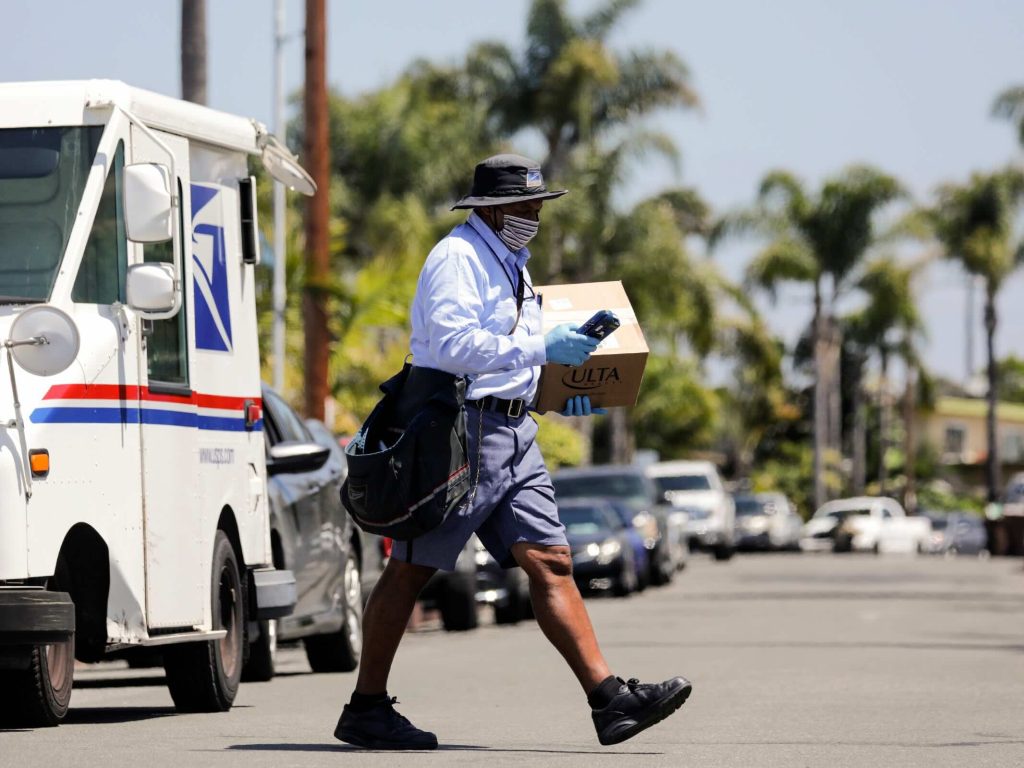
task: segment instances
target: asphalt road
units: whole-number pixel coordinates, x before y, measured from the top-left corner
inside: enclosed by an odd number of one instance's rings
[[[397,661],[391,691],[401,699],[400,710],[419,725],[439,733],[440,751],[399,756],[355,750],[332,739],[336,718],[353,685],[354,675],[310,675],[301,648],[282,651],[282,674],[269,684],[244,684],[232,712],[214,715],[175,715],[160,670],[132,670],[109,664],[78,671],[68,722],[56,729],[0,732],[0,766],[174,766],[391,766],[395,765],[718,766],[1024,766],[1024,569],[1020,560],[935,559],[911,557],[755,555],[718,565],[698,556],[672,586],[623,600],[595,599],[588,603],[605,651],[617,674],[651,680],[682,673],[694,682],[694,695],[676,715],[624,745],[604,749],[596,742],[583,694],[534,624],[509,628],[490,626],[458,636],[430,630],[408,635]]]

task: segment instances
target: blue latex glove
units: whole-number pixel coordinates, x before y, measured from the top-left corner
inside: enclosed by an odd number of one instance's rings
[[[564,416],[579,416],[602,415],[607,414],[607,410],[603,408],[592,408],[589,397],[585,395],[582,396],[579,395],[569,398],[565,410],[560,414]]]
[[[576,366],[583,364],[599,344],[599,340],[576,332],[578,327],[570,324],[561,324],[544,336],[547,361],[565,365]]]

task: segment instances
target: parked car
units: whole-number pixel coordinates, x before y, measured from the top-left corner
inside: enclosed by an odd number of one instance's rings
[[[270,511],[271,545],[275,567],[289,569],[295,574],[297,601],[293,614],[275,621],[254,622],[249,628],[249,653],[243,676],[249,680],[269,680],[273,675],[277,641],[303,640],[307,658],[314,672],[350,671],[357,667],[362,647],[362,602],[358,556],[353,555],[355,531],[341,504],[340,490],[345,474],[344,455],[324,426],[314,423],[312,430],[278,394],[264,385],[262,393],[265,443],[267,448],[268,498]]]
[[[669,461],[651,464],[646,469],[647,475],[653,479],[662,497],[675,508],[685,510],[688,515],[688,531],[690,547],[709,551],[720,561],[730,560],[735,551],[735,506],[731,495],[727,493],[716,468],[710,461]]]
[[[626,527],[617,515],[603,499],[582,497],[569,499],[559,503],[559,517],[566,529],[566,534],[572,555],[573,575],[581,591],[596,591],[609,590],[617,596],[626,596],[637,590],[637,578],[633,551]]]
[[[959,554],[972,555],[988,555],[987,534],[983,520],[974,515],[954,512],[950,513],[930,512],[924,514],[930,520],[932,528],[927,551],[932,554],[955,555]]]
[[[785,550],[799,548],[799,542],[803,526],[803,522],[793,506],[785,495],[777,493],[735,495],[734,500],[736,512],[736,542],[737,549]]]
[[[560,470],[551,477],[560,506],[561,500],[582,497],[595,497],[618,500],[630,506],[634,513],[634,524],[643,534],[648,553],[650,584],[663,585],[672,579],[679,563],[684,560],[685,524],[680,524],[680,517],[668,514],[671,510],[659,500],[656,486],[646,475],[642,468],[622,465],[598,465],[593,467]]]
[[[805,526],[800,544],[802,550],[814,550],[888,552],[927,552],[931,530],[930,520],[923,516],[908,517],[899,502],[889,497],[858,497],[831,501],[819,508]]]
[[[642,591],[650,584],[650,573],[649,552],[646,543],[644,531],[636,525],[636,516],[630,506],[618,499],[606,499],[606,502],[617,515],[625,527],[627,536],[632,544],[634,555],[634,562],[637,574],[638,591]],[[688,547],[681,548],[682,558],[677,568],[682,569],[686,564],[688,557]]]
[[[528,579],[524,571],[520,567],[503,568],[474,535],[476,568],[476,603],[493,606],[495,623],[502,625],[518,623],[533,616]]]

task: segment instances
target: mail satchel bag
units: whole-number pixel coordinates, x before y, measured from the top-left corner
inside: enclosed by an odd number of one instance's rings
[[[383,396],[345,450],[348,464],[348,476],[341,490],[342,503],[357,525],[366,532],[402,540],[411,540],[437,527],[463,500],[471,488],[466,437],[466,417],[464,406],[467,382],[463,377],[406,363],[398,374],[380,385]]]

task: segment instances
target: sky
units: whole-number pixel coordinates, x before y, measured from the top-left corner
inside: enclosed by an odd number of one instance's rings
[[[1024,4],[1016,0],[704,0],[648,0],[625,17],[610,42],[616,49],[651,48],[675,51],[688,65],[703,103],[699,112],[656,115],[649,125],[669,133],[683,151],[681,172],[655,160],[637,164],[624,195],[625,203],[680,183],[697,188],[721,213],[751,204],[761,176],[773,168],[787,168],[813,186],[855,161],[871,163],[901,179],[918,202],[926,202],[938,183],[967,180],[971,172],[1024,163],[1012,126],[989,117],[992,100],[1005,86],[1024,83]],[[174,0],[53,0],[5,3],[5,44],[0,50],[0,72],[5,80],[112,78],[171,95],[179,95],[179,4]],[[501,40],[514,47],[522,44],[528,0],[483,5],[479,0],[378,0],[374,3],[328,0],[328,80],[339,91],[352,96],[387,84],[417,58],[456,62],[478,40]],[[273,0],[208,0],[208,96],[210,106],[272,123]],[[929,268],[918,288],[928,330],[924,358],[932,371],[961,380],[966,369],[966,279],[955,265],[939,263]],[[1024,355],[1024,271],[1008,280],[1001,297],[997,353]],[[796,287],[783,291],[776,303],[761,302],[771,326],[791,342],[805,326],[810,314],[809,293]],[[302,82],[304,2],[286,0],[285,81],[290,92]],[[758,244],[744,241],[730,244],[712,256],[736,280]],[[984,362],[980,310],[973,323],[976,368]],[[585,11],[599,5],[591,0],[569,0],[572,11]]]

